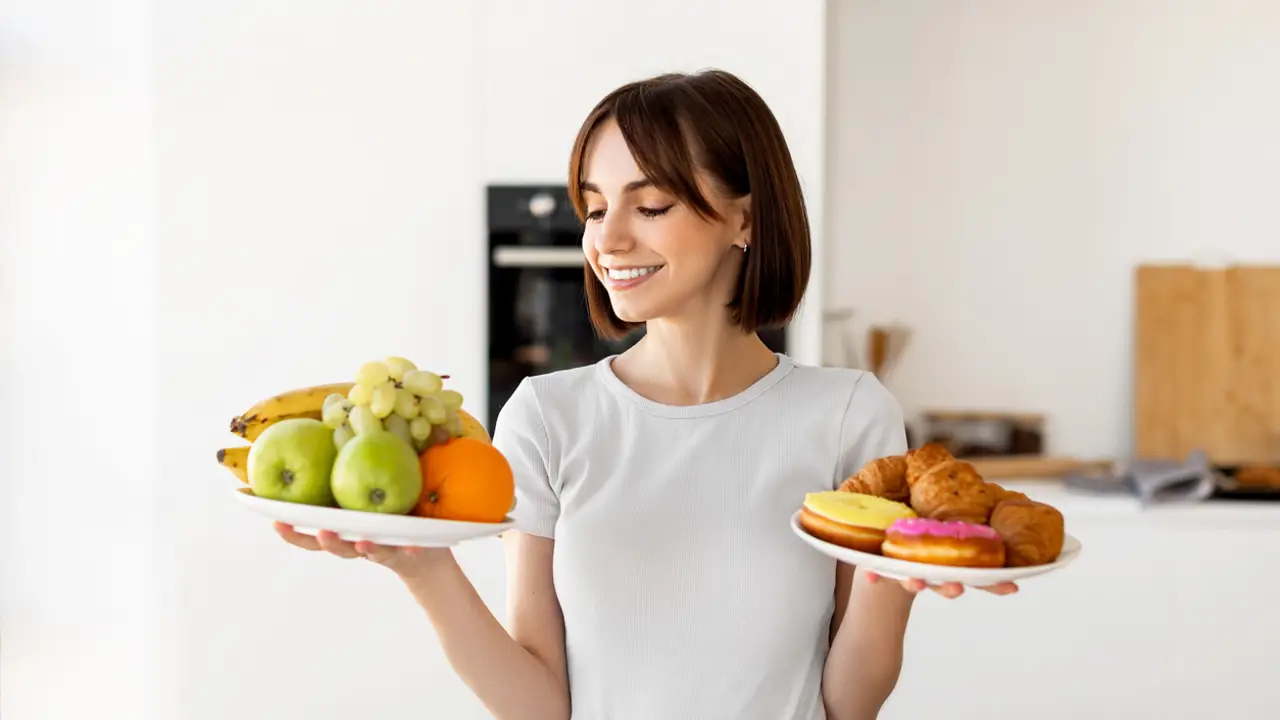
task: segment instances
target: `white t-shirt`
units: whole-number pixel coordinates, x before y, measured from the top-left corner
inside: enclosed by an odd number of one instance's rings
[[[565,621],[572,716],[576,720],[821,720],[821,683],[834,600],[835,562],[812,550],[794,535],[789,522],[807,492],[832,489],[868,461],[907,449],[901,407],[873,374],[855,370],[802,366],[780,353],[776,367],[746,390],[723,400],[692,406],[671,406],[653,402],[630,389],[611,371],[612,356],[593,365],[526,378],[503,407],[495,426],[494,443],[507,455],[515,474],[518,500],[512,514],[520,531],[555,539],[554,580]]]

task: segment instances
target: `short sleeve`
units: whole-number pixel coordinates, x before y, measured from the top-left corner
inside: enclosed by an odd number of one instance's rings
[[[857,379],[851,392],[842,422],[840,437],[840,454],[833,480],[833,489],[837,487],[848,477],[854,474],[870,461],[883,457],[904,454],[908,448],[904,415],[899,403],[875,375],[865,371]]]
[[[495,423],[493,445],[503,453],[512,468],[515,484],[515,505],[510,515],[517,529],[530,534],[553,539],[559,512],[559,499],[552,486],[548,447],[548,437],[539,400],[531,381],[525,378],[502,407]]]

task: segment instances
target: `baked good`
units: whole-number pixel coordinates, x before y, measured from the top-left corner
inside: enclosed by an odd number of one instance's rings
[[[1001,537],[993,528],[983,525],[957,521],[942,521],[925,518],[906,518],[895,521],[886,531],[886,538],[882,545],[882,554],[886,557],[928,564],[966,567],[997,568],[1004,566],[1006,547]]]
[[[980,524],[986,523],[997,500],[991,484],[985,482],[970,463],[953,459],[934,466],[926,472],[910,487],[910,504],[919,516],[942,521],[954,520]]]
[[[989,524],[1003,539],[1006,549],[1006,562],[1009,567],[1031,566],[1053,562],[1061,552],[1065,538],[1064,518],[1060,511],[1050,505],[1029,500],[1012,499],[1000,502],[991,513]]]
[[[995,483],[987,482],[987,485],[994,496],[997,504],[1002,501],[1012,499],[1028,500],[1029,498],[1023,493],[1008,490]]]
[[[832,544],[859,551],[879,554],[886,530],[897,519],[915,517],[916,513],[905,504],[866,494],[834,490],[806,494],[799,518],[800,525],[810,534]]]
[[[926,472],[933,467],[947,461],[954,460],[953,456],[945,447],[938,443],[929,443],[921,447],[908,451],[904,457],[906,466],[905,479],[909,486],[913,486],[918,479]]]
[[[859,472],[845,480],[839,489],[843,491],[872,495],[904,503],[909,498],[910,492],[906,482],[906,459],[902,456],[890,456],[874,460],[864,466]]]
[[[1235,481],[1243,487],[1256,488],[1280,488],[1280,467],[1254,466],[1246,466],[1238,469],[1234,474]]]

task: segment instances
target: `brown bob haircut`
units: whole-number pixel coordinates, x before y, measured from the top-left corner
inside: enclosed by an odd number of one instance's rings
[[[586,151],[595,130],[611,118],[616,122],[635,160],[646,178],[709,220],[722,220],[699,189],[695,173],[700,169],[723,196],[734,199],[750,194],[751,237],[734,296],[727,307],[733,323],[748,332],[783,326],[793,318],[806,289],[811,268],[810,228],[800,183],[781,128],[763,99],[742,80],[725,71],[708,70],[692,74],[664,74],[623,85],[605,96],[587,116],[575,140],[569,165],[568,193],[580,220],[585,221],[586,210],[582,187]],[[641,324],[622,321],[613,311],[607,292],[589,266],[584,264],[586,295],[590,316],[597,333],[609,339],[622,338]]]

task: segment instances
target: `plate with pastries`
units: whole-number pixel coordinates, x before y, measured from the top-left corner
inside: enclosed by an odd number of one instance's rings
[[[867,464],[835,490],[809,493],[790,521],[796,534],[813,548],[831,557],[895,580],[915,578],[933,584],[955,582],[975,588],[1016,581],[1064,568],[1081,553],[1081,543],[1066,532],[1063,514],[1056,508],[985,480],[970,463],[957,459],[943,445],[931,443],[901,455],[879,458]]]

